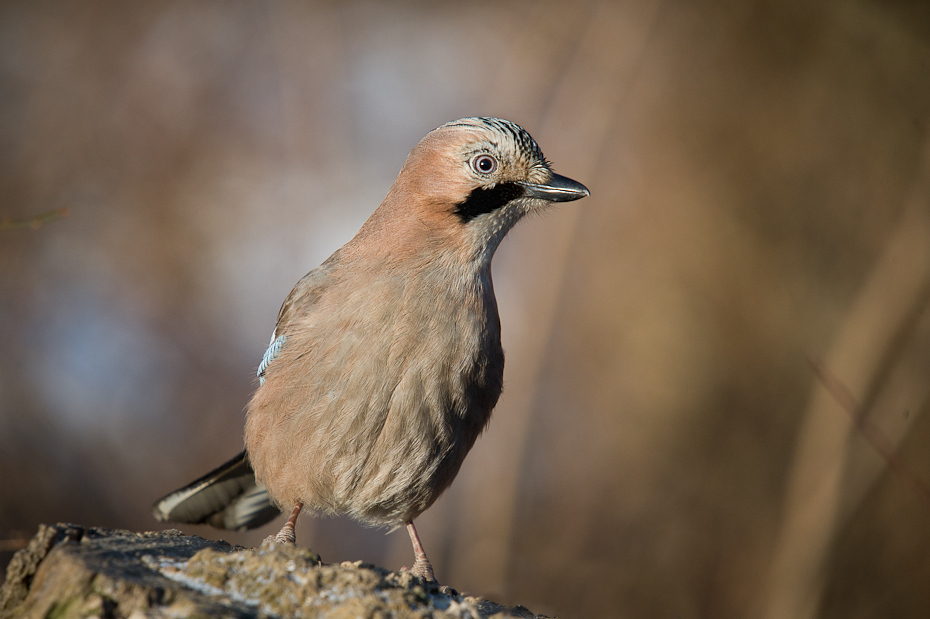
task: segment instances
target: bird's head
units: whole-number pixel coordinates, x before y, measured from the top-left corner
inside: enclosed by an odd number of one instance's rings
[[[430,246],[444,244],[489,259],[507,232],[527,213],[544,208],[548,203],[571,201],[590,195],[588,189],[580,183],[554,173],[534,139],[519,125],[503,119],[481,117],[462,119],[444,124],[426,135],[413,149],[384,201],[359,234],[379,237],[382,242],[396,241],[395,249],[415,251],[418,238],[427,241]]]

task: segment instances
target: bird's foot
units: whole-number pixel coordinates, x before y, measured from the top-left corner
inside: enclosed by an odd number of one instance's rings
[[[275,544],[285,544],[296,545],[296,536],[294,527],[288,523],[274,536],[273,540]]]
[[[431,584],[435,586],[443,593],[452,596],[458,596],[458,593],[450,587],[439,584],[434,575],[433,569],[423,548],[414,524],[411,520],[406,523],[407,529],[413,546],[415,557],[415,562],[412,569],[402,568],[404,570],[424,580],[427,584]]]
[[[425,554],[418,554],[413,567],[410,571],[413,575],[417,576],[428,582],[436,583],[436,581],[432,567],[428,559]]]
[[[298,517],[303,506],[302,502],[297,502],[290,515],[286,523],[274,538],[274,543],[279,544],[285,544],[296,545],[296,537],[295,528],[297,517]]]
[[[401,573],[408,573],[423,580],[428,587],[437,589],[439,593],[455,598],[461,597],[460,596],[459,592],[450,586],[440,584],[434,577],[430,578],[429,576],[433,571],[423,572],[417,570],[416,564],[413,569],[405,566],[399,569]]]

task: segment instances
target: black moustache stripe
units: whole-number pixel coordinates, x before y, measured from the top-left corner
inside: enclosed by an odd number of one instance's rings
[[[463,222],[467,222],[483,214],[493,212],[511,201],[524,196],[524,188],[516,183],[504,182],[489,188],[476,188],[472,190],[464,201],[456,205],[454,211]]]

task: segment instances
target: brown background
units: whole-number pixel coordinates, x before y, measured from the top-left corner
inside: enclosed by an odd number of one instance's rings
[[[441,580],[464,590],[570,617],[930,617],[930,418],[930,4],[914,1],[630,0],[625,2],[313,3],[229,2],[8,2],[0,4],[0,263],[0,545],[10,550],[40,522],[64,521],[141,530],[157,528],[148,511],[153,500],[239,451],[244,408],[279,304],[296,280],[350,238],[386,192],[409,149],[433,126],[466,115],[501,115],[527,127],[560,172],[588,184],[593,196],[521,224],[502,245],[494,265],[508,361],[505,392],[492,421],[451,490],[420,520],[420,531]],[[386,536],[340,519],[304,520],[297,537],[331,562],[360,559],[396,568],[413,560],[403,531]],[[272,528],[241,536],[191,526],[188,531],[254,545]],[[28,230],[14,224],[63,206],[71,215]]]

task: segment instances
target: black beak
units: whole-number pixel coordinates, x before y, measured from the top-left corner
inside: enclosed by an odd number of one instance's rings
[[[590,191],[585,186],[578,182],[563,176],[553,173],[549,181],[545,184],[536,184],[523,182],[517,183],[525,189],[525,196],[544,200],[552,202],[566,202],[576,200],[590,195]]]

